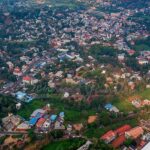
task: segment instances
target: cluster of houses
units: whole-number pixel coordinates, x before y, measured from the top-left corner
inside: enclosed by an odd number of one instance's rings
[[[18,67],[14,62],[10,60],[6,62],[13,75],[14,75],[22,81],[17,83],[16,87],[20,86],[22,88],[26,87],[26,85],[34,85],[42,80],[38,76],[37,78],[37,74],[40,73],[41,77],[48,79],[48,86],[51,88],[55,88],[61,83],[61,79],[67,83],[72,84],[78,84],[82,81],[87,84],[95,82],[92,80],[86,80],[82,76],[78,76],[80,71],[77,70],[81,67],[91,69],[97,69],[93,62],[94,62],[94,58],[92,56],[88,56],[86,62],[89,62],[86,64],[84,64],[85,60],[78,50],[75,45],[70,43],[78,43],[81,47],[86,45],[88,49],[91,45],[98,44],[102,44],[105,46],[112,46],[118,49],[127,51],[128,55],[132,55],[136,52],[128,47],[123,33],[127,31],[123,28],[123,23],[127,24],[131,28],[132,23],[126,20],[128,17],[136,12],[133,10],[129,10],[127,11],[122,8],[122,13],[114,13],[108,14],[104,12],[100,15],[102,15],[102,20],[90,14],[97,13],[92,9],[88,10],[80,11],[80,13],[69,10],[67,13],[57,11],[51,14],[50,18],[49,11],[44,9],[40,9],[39,18],[30,18],[29,20],[17,19],[11,20],[15,25],[15,30],[11,30],[15,33],[19,33],[18,37],[10,37],[3,40],[7,41],[12,40],[23,42],[22,41],[34,40],[39,37],[44,37],[48,39],[48,42],[51,48],[50,50],[40,49],[45,46],[39,44],[39,47],[36,45],[25,50],[19,58],[20,63],[24,63]],[[133,90],[135,89],[136,85],[133,79],[141,80],[141,76],[135,72],[130,72],[125,67],[124,71],[114,71],[111,76],[107,76],[108,70],[107,72],[107,67],[104,67],[102,72],[107,78],[107,82],[104,86],[109,87],[110,84],[112,84],[121,79],[128,80],[128,87]],[[61,68],[60,64],[56,64],[56,62],[62,62],[66,59],[73,62],[77,63],[78,67],[75,71],[71,69],[67,71],[63,67]],[[146,36],[148,32],[142,32],[140,29],[140,35],[138,31],[132,33],[127,36],[127,40],[132,41],[139,38],[139,36]],[[74,97],[78,97],[81,101],[84,97],[77,91],[77,96],[72,94],[67,91],[64,91],[64,97]],[[44,67],[52,64],[55,65],[55,71],[51,71],[51,69],[44,71]],[[123,51],[121,54],[118,54],[118,60],[121,61],[125,60],[125,55]],[[141,55],[148,57],[148,52],[144,51]],[[116,41],[112,43],[110,42],[113,37]],[[28,52],[32,53],[32,57],[27,55]],[[7,88],[8,90],[2,90],[2,93],[4,93],[11,88]],[[44,32],[39,32],[38,28],[40,28]],[[21,21],[21,26],[16,25]],[[63,27],[64,22],[68,27]],[[79,29],[78,24],[82,25]],[[13,89],[17,89],[12,87],[10,93]],[[115,85],[114,89],[118,88]],[[47,17],[42,18],[43,15]],[[10,30],[12,28],[10,25]],[[26,34],[23,33],[26,31]],[[73,33],[73,35],[69,33]],[[93,41],[92,39],[96,39]],[[97,66],[98,68],[101,66]]]
[[[8,114],[8,116],[3,118],[2,119],[2,126],[5,131],[12,131],[16,129],[20,124],[23,120],[24,119],[20,117],[20,116],[12,114]]]
[[[35,128],[35,131],[38,132],[46,133],[52,130],[60,129],[64,130],[65,128],[64,123],[64,119],[65,115],[64,112],[60,112],[59,114],[54,114],[49,112],[49,104],[42,109],[36,109],[30,116],[29,121],[25,120],[25,119],[18,115],[10,114],[6,117],[2,118],[2,126],[4,131],[22,132],[25,132],[32,128]]]
[[[42,132],[46,132],[50,131],[54,129],[60,129],[64,130],[65,129],[64,122],[64,112],[60,112],[58,115],[54,114],[49,115],[45,113],[47,112],[46,111],[42,109],[38,109],[36,110],[32,113],[30,117],[29,124],[31,127],[36,126],[36,130]]]
[[[143,99],[139,96],[132,96],[134,97],[130,97],[129,100],[131,102],[134,107],[139,108],[146,106],[150,106],[150,100],[146,99],[142,100]]]
[[[88,85],[96,84],[96,80],[87,78],[82,75],[87,73],[89,71],[100,70],[101,74],[106,77],[106,82],[104,86],[108,90],[113,85],[114,91],[117,91],[120,83],[120,88],[124,88],[127,80],[127,87],[132,90],[134,90],[136,86],[142,79],[140,73],[132,70],[124,66],[124,68],[112,68],[109,64],[103,65],[94,64],[95,60],[90,54],[85,60],[83,54],[79,52],[82,47],[86,47],[87,50],[91,45],[100,44],[113,47],[121,51],[117,56],[119,62],[124,62],[127,56],[126,53],[130,56],[134,55],[135,51],[128,46],[127,41],[132,45],[135,45],[134,40],[149,36],[146,30],[142,30],[143,26],[127,19],[131,16],[141,11],[145,11],[145,8],[134,10],[121,8],[121,12],[111,13],[109,14],[105,12],[100,13],[101,19],[96,18],[93,14],[97,14],[96,7],[91,7],[87,10],[74,11],[68,10],[60,12],[54,11],[49,15],[50,11],[42,7],[37,17],[27,19],[29,14],[23,19],[17,19],[15,16],[11,17],[9,13],[3,15],[3,17],[10,18],[12,23],[7,28],[3,27],[7,34],[11,33],[10,35],[0,39],[5,42],[20,42],[28,41],[30,42],[38,40],[44,37],[48,42],[48,49],[42,49],[46,45],[39,45],[44,42],[39,42],[38,48],[36,44],[28,50],[24,51],[16,62],[24,65],[16,66],[15,61],[6,58],[6,63],[8,66],[9,70],[17,79],[16,83],[6,83],[3,87],[1,93],[6,93],[9,89],[11,93],[15,93],[14,95],[18,101],[25,102],[31,102],[33,98],[30,94],[17,90],[20,89],[27,88],[27,85],[34,85],[40,82],[40,77],[48,80],[47,85],[51,88],[55,88],[62,94],[64,99],[70,99],[76,101],[82,101],[85,97],[79,89],[63,88],[62,82],[69,85],[83,84]],[[63,111],[58,114],[51,113],[46,109],[36,109],[30,116],[29,121],[24,120],[23,118],[17,115],[10,114],[6,117],[2,119],[2,126],[5,131],[26,131],[31,128],[35,128],[35,132],[48,132],[54,129],[65,129],[64,120],[65,115]],[[133,128],[129,125],[125,125],[115,130],[110,130],[100,138],[107,143],[111,143],[114,148],[117,148],[123,145],[126,140],[130,138],[134,140],[140,139],[140,146],[143,150],[147,150],[148,139],[149,135],[145,134],[143,129],[148,128],[149,122],[145,123],[142,123],[142,127],[137,127]],[[140,56],[136,57],[137,60],[140,65],[148,64],[150,60],[150,51],[141,51]],[[146,99],[142,100],[138,98],[134,98],[131,102],[137,109],[146,105],[150,106],[150,101]],[[118,113],[120,109],[108,102],[104,107],[107,111]],[[83,124],[79,123],[80,124],[68,125],[67,129],[68,132],[72,131],[73,127],[76,131],[80,131],[83,127]],[[75,69],[67,67],[61,66],[64,61],[66,60],[77,64]],[[88,96],[88,102],[91,102],[99,96],[98,94]],[[100,2],[105,6],[111,6],[111,2],[105,2],[102,0],[97,0],[96,3]],[[94,122],[98,117],[95,116],[90,116],[88,123]],[[88,147],[91,143],[87,142],[81,149]],[[137,30],[132,33],[129,32],[135,30],[133,25],[137,25]],[[31,52],[32,56],[27,56],[27,52]],[[45,71],[45,66],[50,66],[50,68]],[[9,56],[9,54],[5,54],[1,52],[2,55]],[[19,8],[23,9],[21,3]],[[54,64],[55,71],[52,69]],[[16,105],[19,109],[20,104]],[[36,76],[40,74],[39,78]]]
[[[150,60],[150,52],[148,51],[141,51],[140,54],[140,56],[136,58],[138,62],[140,65],[144,65],[149,64]]]
[[[32,128],[36,130],[34,131],[37,133],[47,133],[53,130],[66,130],[66,133],[71,136],[71,134],[76,133],[73,131],[77,131],[80,132],[84,127],[82,123],[68,124],[65,127],[65,116],[64,112],[61,112],[57,114],[51,111],[50,106],[48,103],[45,107],[34,110],[30,116],[29,120],[26,120],[20,116],[19,115],[9,114],[6,117],[2,118],[2,127],[3,131],[10,132],[26,132],[30,129]],[[94,115],[93,116],[89,116],[87,123],[90,124],[96,121],[98,116]]]
[[[130,139],[131,140],[135,142],[134,144],[130,143],[130,145],[127,145],[132,149],[138,149],[147,150],[149,149],[145,149],[150,142],[149,140],[150,136],[149,135],[149,131],[148,133],[144,133],[143,127],[139,126],[133,128],[129,125],[127,124],[125,125],[124,125],[114,130],[111,130],[107,132],[99,138],[105,142],[105,143],[110,144],[115,148],[118,148],[125,149],[126,145],[125,147],[125,142]]]
[[[132,105],[133,105],[137,108],[143,107],[146,106],[150,106],[150,100],[145,99],[145,100],[136,99],[132,101]]]
[[[15,97],[16,97],[18,101],[23,102],[29,103],[30,102],[33,100],[33,97],[24,92],[20,91],[19,90],[16,94],[15,92]]]

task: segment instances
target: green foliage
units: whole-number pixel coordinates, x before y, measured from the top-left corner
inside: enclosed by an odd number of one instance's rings
[[[97,142],[96,140],[93,144],[92,146],[91,144],[90,150],[115,150],[109,145],[104,143],[103,141],[99,140]]]
[[[14,138],[20,139],[24,137],[23,136],[22,134],[18,135],[20,134],[16,135],[12,135],[13,139]]]
[[[75,62],[67,60],[65,60],[61,63],[61,67],[62,71],[65,71],[66,69],[70,69],[74,70],[80,66]]]
[[[150,68],[150,65],[149,64],[143,65],[138,64],[137,60],[136,59],[136,58],[131,57],[126,60],[126,64],[129,68],[130,67],[135,71],[139,71],[144,74],[146,74]]]
[[[99,63],[110,64],[114,66],[121,66],[120,62],[119,64],[117,58],[117,56],[116,58],[118,51],[111,47],[107,47],[99,45],[95,45],[91,47],[89,51],[90,54],[95,58],[96,58]]]
[[[58,139],[63,137],[64,133],[64,131],[62,130],[54,130],[50,132],[51,137],[54,139]]]
[[[46,80],[41,80],[40,82],[32,86],[28,86],[28,91],[38,93],[36,94],[43,95],[55,93],[55,90],[50,88],[49,86],[48,88],[48,81]]]
[[[102,55],[110,56],[114,56],[112,57],[116,56],[116,50],[110,47],[106,47],[99,45],[95,45],[91,47],[90,50],[89,50],[92,55],[97,56],[101,56],[99,55],[103,56]]]
[[[95,99],[91,102],[91,106],[92,108],[96,108],[98,111],[99,108],[103,108],[103,107],[105,103],[105,97],[102,95],[99,96],[99,97]]]
[[[100,70],[96,69],[98,70],[90,71],[84,74],[84,77],[90,79],[95,79],[96,81],[96,85],[95,83],[94,87],[95,92],[97,90],[104,89],[104,85],[106,80],[104,76],[102,75]],[[89,85],[89,88],[87,85],[83,85],[85,86],[84,90],[85,89],[89,90],[87,91],[88,93],[92,91],[91,90],[93,89],[93,87]],[[80,89],[83,90],[83,89],[84,88]]]
[[[42,150],[75,150],[79,148],[79,147],[85,143],[85,140],[80,138],[73,138],[75,139],[70,139],[54,142],[49,144],[43,147]]]
[[[133,140],[129,138],[130,139],[127,139],[124,143],[125,146],[129,147],[133,142]]]
[[[128,112],[135,110],[135,107],[126,99],[121,99],[117,96],[114,96],[111,101],[112,104],[117,107],[120,111],[121,112],[127,113]]]
[[[136,48],[134,49],[142,51],[144,50],[148,50],[149,52],[150,48],[150,37],[147,37],[149,38],[137,40],[135,43],[135,46],[132,48]],[[150,18],[149,17],[149,19],[150,19]]]
[[[15,102],[14,103],[15,99],[16,98],[9,96],[0,95],[0,107],[1,113],[0,114],[0,118],[4,117],[9,113],[16,113]]]
[[[45,101],[34,99],[36,100],[34,100],[31,102],[22,106],[22,108],[16,113],[26,119],[30,119],[29,118],[32,112],[36,109],[43,107],[45,104],[46,106],[46,102]]]
[[[85,136],[87,136],[89,138],[99,138],[105,133],[110,130],[114,130],[125,124],[128,124],[132,126],[133,127],[137,126],[138,124],[137,120],[135,119],[129,119],[125,120],[125,119],[121,117],[116,120],[115,123],[113,120],[113,123],[109,122],[110,123],[105,126],[102,126],[103,122],[103,117],[101,121],[101,116],[100,114],[99,121],[97,122],[97,126],[99,126],[95,128],[94,126],[87,126],[89,127],[85,130],[84,135]]]
[[[96,113],[93,109],[92,111],[91,108],[85,102],[81,101],[80,103],[75,103],[77,102],[63,100],[57,95],[50,95],[46,98],[36,99],[29,103],[24,105],[23,106],[18,112],[18,114],[26,119],[28,119],[29,118],[31,113],[36,109],[41,108],[47,104],[49,102],[56,111],[56,113],[60,113],[58,112],[63,111],[65,112],[65,120],[73,123],[76,122],[82,121],[86,121],[89,115],[92,115]],[[83,112],[88,112],[86,113],[81,113]]]
[[[105,111],[102,111],[100,114],[101,124],[105,125],[109,125],[111,122],[109,115],[109,113]]]
[[[28,133],[29,138],[30,136],[31,142],[34,142],[36,139],[36,135],[33,129],[30,129]]]
[[[2,145],[6,138],[6,136],[2,136],[1,138],[0,136],[0,145]]]
[[[6,68],[0,70],[0,80],[5,80],[15,82],[16,81],[16,77],[11,73],[10,73],[8,68],[4,67]],[[5,64],[0,61],[1,66],[0,64],[0,66],[3,67],[5,66]],[[4,66],[1,65],[3,64]]]
[[[79,86],[81,94],[84,95],[89,95],[89,93],[90,93],[92,89],[90,88],[92,87],[84,84],[80,84]]]

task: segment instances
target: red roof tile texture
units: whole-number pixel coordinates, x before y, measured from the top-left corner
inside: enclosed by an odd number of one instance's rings
[[[126,140],[125,135],[122,135],[120,136],[113,141],[112,144],[113,147],[116,148],[120,147],[125,141]]]
[[[37,127],[41,127],[44,123],[46,120],[45,118],[40,118],[37,123],[36,125]]]
[[[121,126],[121,127],[116,129],[114,132],[119,135],[121,135],[125,133],[127,131],[131,129],[131,126],[129,125],[125,125]]]
[[[117,135],[111,130],[109,131],[103,135],[100,139],[104,140],[108,140],[113,137]]]
[[[125,131],[126,136],[130,137],[134,139],[138,138],[138,137],[144,133],[144,129],[143,131],[142,127],[136,127],[132,129],[126,132]]]

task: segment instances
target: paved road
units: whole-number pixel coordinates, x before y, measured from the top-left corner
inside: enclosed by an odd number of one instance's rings
[[[28,134],[28,132],[21,132],[13,131],[15,132],[11,131],[0,131],[0,134],[5,135],[17,135],[24,134]]]

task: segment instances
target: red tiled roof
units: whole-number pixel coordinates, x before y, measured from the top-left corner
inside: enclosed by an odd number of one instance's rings
[[[112,142],[112,146],[115,148],[117,148],[122,145],[125,141],[126,140],[125,135],[122,135],[120,136]]]
[[[136,127],[124,133],[134,139],[138,138],[139,136],[143,134],[144,131],[143,131],[142,127]]]
[[[131,50],[127,51],[129,54],[134,54],[135,52],[135,50]]]
[[[17,66],[14,70],[15,73],[20,73],[21,72],[19,68]]]
[[[111,130],[109,131],[103,135],[100,139],[104,140],[108,140],[113,137],[116,136],[116,133],[115,133]]]
[[[114,131],[116,134],[121,135],[125,133],[127,131],[131,129],[131,126],[129,125],[124,125]]]
[[[23,79],[23,80],[28,81],[32,80],[30,79],[32,78],[28,76],[24,76]]]
[[[144,147],[146,143],[144,140],[141,140],[139,144],[140,147]]]
[[[41,127],[44,123],[46,120],[45,118],[40,118],[37,123],[36,125],[37,127]]]

